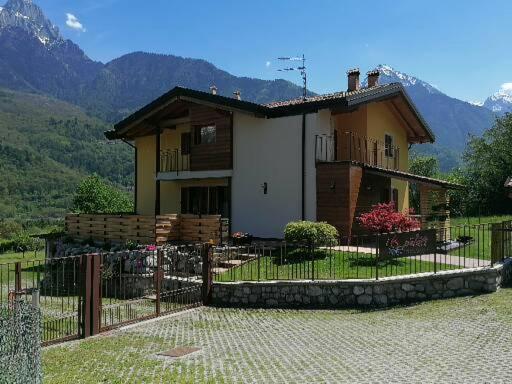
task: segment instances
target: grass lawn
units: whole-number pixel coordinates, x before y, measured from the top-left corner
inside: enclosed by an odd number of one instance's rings
[[[472,238],[472,241],[465,246],[448,252],[449,254],[464,257],[468,257],[478,259],[490,260],[491,256],[491,229],[493,223],[498,223],[509,220],[512,220],[512,216],[508,215],[509,216],[490,216],[477,218],[477,217],[464,218],[462,217],[452,218],[450,224],[451,224],[450,237],[452,239],[456,239],[460,237],[468,236]]]
[[[429,272],[434,272],[434,263],[412,258],[401,258],[379,263],[377,272],[375,264],[375,255],[361,253],[338,251],[331,251],[317,252],[315,261],[281,262],[281,255],[275,256],[264,256],[214,276],[214,280],[222,282],[237,281],[278,280],[317,279],[369,279],[381,277]],[[449,265],[437,264],[437,270],[456,268]],[[292,254],[293,250],[287,253]]]

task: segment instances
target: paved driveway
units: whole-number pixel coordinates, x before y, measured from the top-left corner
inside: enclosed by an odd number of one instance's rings
[[[512,383],[512,290],[506,289],[491,295],[446,300],[382,311],[364,312],[342,310],[336,311],[250,310],[200,308],[174,317],[140,325],[87,340],[49,348],[44,351],[44,366],[47,383],[107,382],[186,383],[216,382],[237,383],[375,383],[397,382],[418,383]],[[162,357],[157,354],[177,346],[193,346],[201,348],[198,352],[179,358]]]

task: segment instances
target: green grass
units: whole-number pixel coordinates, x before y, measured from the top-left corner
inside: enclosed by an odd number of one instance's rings
[[[317,252],[315,260],[291,262],[281,262],[281,254],[276,257],[268,256],[261,257],[257,260],[250,261],[238,267],[232,268],[215,276],[215,281],[245,281],[268,280],[329,279],[369,279],[379,277],[413,274],[434,271],[434,263],[427,261],[422,261],[411,258],[401,258],[379,263],[377,269],[375,263],[375,255],[360,253],[336,251]],[[456,268],[445,264],[441,265],[437,264],[437,270]],[[295,251],[288,251],[289,256]]]
[[[460,217],[451,219],[450,239],[454,240],[462,236],[468,236],[473,239],[471,242],[464,246],[455,250],[449,251],[449,255],[479,259],[490,260],[491,256],[491,241],[492,235],[491,231],[493,223],[498,223],[509,220],[512,220],[512,216],[508,215],[509,216],[502,216],[472,217],[466,218]]]

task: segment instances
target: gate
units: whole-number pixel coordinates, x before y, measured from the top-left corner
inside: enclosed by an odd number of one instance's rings
[[[43,345],[77,338],[81,335],[80,322],[80,315],[82,304],[80,289],[81,279],[81,256],[70,256],[62,258],[52,258],[44,260],[21,261],[12,263],[0,264],[0,303],[11,303],[15,300],[21,300],[30,302],[40,308],[42,320],[42,339]]]
[[[195,245],[166,246],[159,248],[149,247],[144,250],[138,250],[71,256],[41,260],[0,264],[0,304],[21,300],[28,301],[41,308],[43,331],[42,337],[43,345],[89,336],[123,325],[198,306],[205,302],[211,283],[211,276],[209,272],[210,249],[208,245],[199,244]],[[206,279],[203,279],[203,271],[206,271]]]

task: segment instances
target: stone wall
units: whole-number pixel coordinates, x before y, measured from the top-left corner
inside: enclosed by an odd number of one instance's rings
[[[507,283],[511,276],[512,266],[512,259],[508,259],[505,263],[490,267],[440,272],[436,274],[431,273],[383,278],[378,280],[302,281],[280,281],[217,283],[213,284],[212,304],[219,306],[285,307],[381,307],[410,302],[494,292],[503,284]]]

